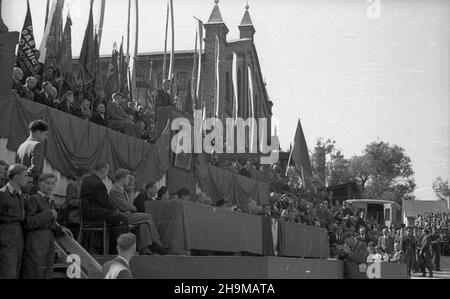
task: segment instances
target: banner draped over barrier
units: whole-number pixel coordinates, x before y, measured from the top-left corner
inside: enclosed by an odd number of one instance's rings
[[[244,209],[247,207],[247,201],[252,200],[256,201],[258,205],[268,204],[270,189],[269,184],[239,175],[232,172],[208,165],[204,155],[198,155],[196,161],[197,172],[196,173],[200,188],[214,200],[216,201],[224,199]]]
[[[49,139],[46,144],[45,158],[51,163],[53,167],[67,177],[75,177],[78,168],[82,167],[92,171],[96,163],[103,162],[109,162],[113,170],[123,168],[130,170],[137,179],[137,187],[149,181],[159,181],[166,173],[170,166],[169,154],[170,148],[170,130],[165,132],[154,145],[145,142],[122,134],[48,107],[23,99],[9,96],[0,98],[0,137],[8,139],[7,149],[16,152],[18,148],[29,136],[28,125],[33,120],[42,119],[50,124]]]

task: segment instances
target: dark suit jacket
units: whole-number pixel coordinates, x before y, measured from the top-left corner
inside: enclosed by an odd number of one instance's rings
[[[99,113],[94,113],[92,119],[91,117],[91,122],[95,123],[101,126],[108,127],[108,120],[106,118],[106,113],[103,118]]]
[[[171,96],[165,90],[161,89],[159,91],[158,89],[155,99],[156,110],[158,108],[171,106],[175,106]]]
[[[52,206],[49,201],[40,194],[37,194],[32,196],[26,201],[25,206],[26,216],[25,225],[26,231],[30,232],[32,231],[46,229],[51,230],[56,233],[61,234],[61,226],[57,225],[56,220],[53,216],[51,210],[52,210]]]
[[[41,104],[48,106],[53,107],[53,101],[45,92],[41,92],[35,96],[35,101]]]
[[[389,255],[394,254],[394,248],[395,238],[391,235],[386,236],[388,237],[383,236],[379,237],[378,242],[378,246],[381,246]]]
[[[142,213],[146,213],[145,202],[147,201],[151,201],[151,199],[146,192],[140,192],[140,193],[136,198],[134,201],[134,205],[137,209],[137,212]]]
[[[119,185],[114,184],[109,194],[110,200],[116,209],[120,210],[122,212],[130,212],[134,213],[138,211],[137,210],[135,206],[129,202],[127,197],[126,196],[124,191],[120,189]]]
[[[118,121],[129,121],[128,116],[123,107],[118,104],[119,103],[114,102],[110,102],[108,105],[107,110],[107,117],[109,120]]]
[[[12,89],[17,91],[17,92],[20,97],[25,97],[25,91],[23,86],[21,82],[17,81],[14,78],[13,81]]]
[[[103,277],[105,279],[133,279],[133,276],[129,267],[121,258],[117,257],[113,260],[108,262],[104,265],[102,269]]]
[[[20,146],[17,152],[15,162],[21,164],[22,164],[28,168],[28,171],[33,178],[36,179],[43,173],[44,165],[44,145],[33,138],[30,137]]]
[[[114,212],[114,208],[111,202],[110,203],[108,192],[106,187],[102,180],[94,173],[94,174],[84,178],[81,185],[81,189],[80,196],[82,200],[83,209],[88,206],[95,206],[103,208]]]
[[[24,206],[24,201],[23,196],[14,195],[10,192],[8,185],[0,189],[0,224],[3,222],[9,223],[10,222],[23,222],[25,217]]]

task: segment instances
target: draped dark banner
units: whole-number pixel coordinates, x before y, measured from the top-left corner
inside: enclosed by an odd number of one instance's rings
[[[208,165],[205,155],[199,154],[201,155],[196,155],[196,173],[200,188],[214,200],[217,201],[221,199],[224,199],[234,204],[245,210],[246,209],[248,200],[255,200],[260,205],[267,204],[269,198],[270,188],[269,184],[235,174],[233,172]]]
[[[166,173],[170,166],[169,154],[170,148],[170,131],[166,130],[154,145],[145,142],[97,125],[48,107],[23,99],[12,96],[0,97],[0,137],[8,139],[7,149],[16,152],[18,148],[29,136],[28,125],[33,120],[42,119],[49,123],[50,129],[46,149],[45,156],[52,166],[67,177],[75,177],[78,168],[82,167],[92,171],[96,163],[103,162],[109,162],[113,170],[121,168],[129,169],[137,179],[138,188],[149,181],[159,181]]]

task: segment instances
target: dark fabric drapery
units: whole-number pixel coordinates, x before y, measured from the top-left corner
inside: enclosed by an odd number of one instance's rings
[[[175,201],[149,201],[145,203],[147,212],[151,214],[156,224],[163,243],[170,244],[172,249],[171,254],[176,255],[183,255],[187,254],[192,250],[198,250],[228,252],[233,253],[244,252],[261,255],[267,250],[263,250],[262,233],[262,224],[261,217],[240,213],[233,212],[226,209],[222,209],[190,202],[177,200]]]
[[[279,248],[279,256],[290,257],[319,258],[324,259],[329,258],[330,253],[329,248],[329,241],[327,231],[321,228],[299,224],[280,221],[279,226],[280,241]]]
[[[67,177],[74,177],[77,173],[77,169],[82,167],[92,171],[95,165],[100,162],[109,162],[113,170],[121,168],[129,169],[137,179],[137,187],[151,181],[159,181],[166,173],[170,166],[169,154],[170,148],[170,132],[166,131],[154,145],[145,142],[59,111],[25,99],[8,96],[0,98],[0,138],[8,138],[7,149],[16,152],[21,143],[29,137],[28,125],[32,120],[42,119],[48,123],[50,127],[48,140],[46,144],[45,156],[52,166]]]
[[[206,157],[202,154],[196,156],[196,173],[200,188],[216,202],[222,199],[224,199],[234,204],[245,210],[246,209],[248,200],[255,200],[260,205],[267,204],[269,199],[270,187],[267,183],[238,175],[223,169],[208,165]]]

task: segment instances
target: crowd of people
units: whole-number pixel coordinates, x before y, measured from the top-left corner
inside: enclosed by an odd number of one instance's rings
[[[178,98],[171,95],[172,82],[169,80],[163,80],[162,88],[156,91],[146,100],[139,101],[130,98],[128,93],[119,91],[115,92],[110,98],[106,97],[105,92],[101,90],[88,94],[83,91],[82,82],[74,80],[73,86],[67,86],[62,78],[57,78],[54,71],[51,67],[46,70],[45,74],[24,78],[24,73],[21,68],[15,67],[13,71],[13,84],[12,89],[13,93],[20,97],[42,104],[97,124],[149,142],[153,142],[157,139],[156,132],[156,119],[157,109],[169,106],[180,107]]]
[[[4,162],[0,162],[0,173],[3,186],[0,190],[0,278],[51,279],[55,260],[55,249],[54,242],[56,237],[66,235],[72,237],[75,233],[60,223],[69,224],[73,220],[80,225],[84,222],[96,223],[107,222],[111,229],[112,238],[137,228],[138,234],[139,253],[144,255],[165,254],[170,251],[170,246],[163,244],[151,215],[145,212],[145,201],[155,199],[158,194],[162,198],[167,196],[167,188],[161,188],[157,194],[154,183],[149,183],[139,195],[134,192],[134,178],[127,169],[119,169],[113,174],[114,184],[109,193],[104,182],[110,174],[110,166],[106,163],[99,163],[92,174],[79,175],[78,184],[69,184],[67,202],[70,221],[58,214],[53,195],[57,180],[56,174],[43,172],[44,150],[44,143],[48,137],[48,124],[41,120],[30,123],[30,137],[19,147],[16,157],[16,164],[9,166]],[[186,190],[179,190],[182,196]]]

